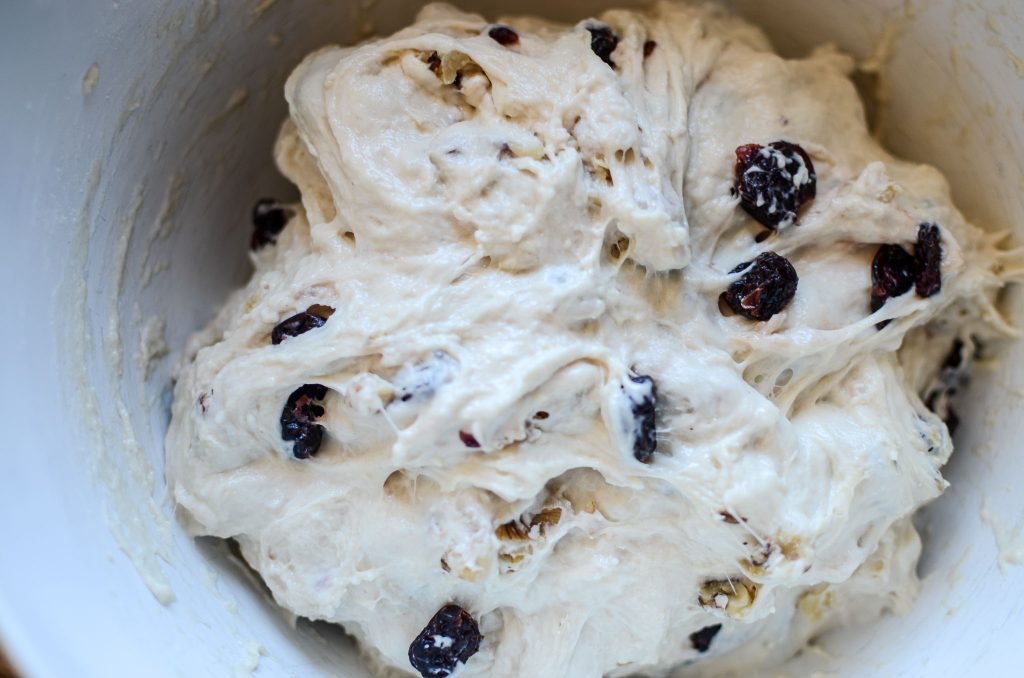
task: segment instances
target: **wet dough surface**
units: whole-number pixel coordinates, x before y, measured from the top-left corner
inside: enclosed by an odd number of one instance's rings
[[[611,676],[662,672],[688,661],[700,670],[784,657],[822,628],[911,604],[920,542],[908,516],[946,487],[939,471],[952,450],[946,425],[925,406],[951,345],[999,319],[990,301],[1001,283],[996,239],[964,221],[937,170],[891,158],[871,137],[849,75],[853,60],[827,48],[795,62],[777,57],[760,31],[718,10],[661,3],[647,12],[613,11],[570,27],[523,17],[503,20],[517,40],[491,38],[492,22],[442,6],[428,6],[413,27],[356,47],[320,49],[298,66],[285,87],[290,109],[276,148],[276,162],[303,197],[277,241],[254,253],[255,274],[198,336],[176,386],[166,468],[175,498],[195,533],[235,538],[280,604],[300,615],[343,623],[377,666],[411,673],[409,646],[439,608],[456,603],[476,620],[485,639],[461,669],[463,676]],[[801,145],[814,163],[817,196],[771,235],[741,208],[733,186],[737,147],[781,140]],[[871,313],[872,260],[882,243],[913,250],[921,223],[940,226],[942,291],[925,298],[910,290]],[[768,250],[787,258],[800,278],[792,301],[763,323],[723,311],[718,297],[739,275],[730,271]],[[282,440],[282,411],[290,402],[324,428],[311,457],[297,460],[293,440]],[[308,308],[327,321],[272,344],[273,327]],[[618,40],[605,60],[592,49],[594,31],[607,27]],[[324,388],[297,406],[296,390],[308,384]]]

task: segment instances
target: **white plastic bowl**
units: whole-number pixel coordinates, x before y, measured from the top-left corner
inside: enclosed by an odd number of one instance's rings
[[[230,561],[221,543],[191,540],[173,520],[162,483],[163,435],[167,421],[169,366],[186,339],[245,278],[249,206],[261,195],[293,196],[270,162],[272,141],[285,112],[283,79],[306,52],[328,42],[350,43],[372,31],[391,31],[410,21],[418,3],[404,1],[218,0],[37,2],[0,3],[0,82],[3,86],[0,187],[4,231],[0,252],[3,334],[2,410],[6,423],[0,469],[0,641],[28,677],[211,676],[256,671],[262,676],[365,676],[349,642],[335,628],[301,622],[296,629]],[[959,204],[975,221],[1024,233],[1024,9],[1018,1],[902,0],[740,0],[738,9],[768,30],[784,54],[797,55],[826,40],[866,58],[887,36],[893,40],[883,72],[889,98],[886,140],[900,154],[939,165],[951,180]],[[1024,569],[1011,566],[1024,557],[1021,537],[1024,476],[1024,346],[1016,343],[993,368],[978,370],[962,407],[958,449],[947,471],[954,486],[922,516],[926,538],[923,593],[911,614],[826,637],[823,652],[806,652],[786,671],[801,676],[818,669],[848,676],[1020,676],[1019,643],[1024,634]],[[503,7],[567,20],[580,18],[612,3],[488,0],[464,4],[493,16]],[[163,338],[171,354],[160,357]]]

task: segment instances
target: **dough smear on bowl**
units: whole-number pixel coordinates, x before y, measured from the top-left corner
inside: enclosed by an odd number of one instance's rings
[[[760,31],[716,8],[661,4],[645,12],[613,11],[570,27],[522,17],[493,22],[440,5],[426,7],[413,27],[355,47],[317,50],[293,72],[284,91],[291,109],[276,146],[276,164],[301,189],[301,204],[257,206],[253,277],[194,340],[178,380],[167,447],[167,474],[177,503],[194,533],[235,539],[281,605],[301,616],[343,623],[378,669],[430,676],[657,676],[683,664],[700,673],[784,658],[825,628],[908,608],[915,595],[920,540],[909,518],[947,486],[939,471],[951,453],[949,395],[981,339],[1007,330],[993,306],[1007,258],[998,238],[964,221],[936,169],[895,159],[872,139],[850,75],[852,58],[827,48],[799,61],[777,57]]]

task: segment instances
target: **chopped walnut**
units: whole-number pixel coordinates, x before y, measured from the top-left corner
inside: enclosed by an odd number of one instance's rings
[[[561,507],[554,506],[544,508],[532,516],[526,515],[499,525],[495,529],[495,536],[503,542],[498,554],[499,559],[503,565],[503,572],[515,572],[514,566],[522,562],[535,551],[535,543],[538,547],[543,543],[546,536],[548,527],[556,525],[561,521],[563,511]]]
[[[531,533],[534,527],[538,528],[538,536],[544,536],[547,526],[556,524],[561,520],[562,509],[558,507],[549,507],[542,510],[528,520],[521,518],[499,525],[495,530],[496,536],[500,539],[508,541],[525,541],[531,538]]]
[[[325,319],[331,317],[335,312],[335,308],[321,304],[313,304],[306,309],[307,314],[308,313],[314,314]]]
[[[516,554],[500,553],[499,557],[502,562],[508,565],[517,565],[525,559],[525,555],[520,553]],[[532,554],[532,548],[528,551]],[[511,569],[507,571],[515,571]]]
[[[542,510],[531,519],[531,526],[541,526],[542,535],[544,531],[543,526],[548,525],[555,525],[560,521],[562,513],[562,509],[558,507],[550,507]]]
[[[796,606],[799,611],[809,620],[814,623],[819,623],[833,604],[832,592],[827,588],[818,588],[809,590],[802,594],[797,600]]]
[[[721,580],[710,580],[702,584],[698,596],[698,600],[701,606],[705,608],[719,610],[731,617],[741,617],[753,605],[759,589],[758,585],[745,578],[734,578]]]
[[[529,530],[525,527],[517,520],[513,520],[498,526],[495,530],[495,535],[500,539],[506,541],[525,541],[529,539]]]
[[[783,557],[788,560],[798,560],[801,556],[801,542],[799,538],[794,537],[785,539],[777,537],[775,541],[778,545]]]

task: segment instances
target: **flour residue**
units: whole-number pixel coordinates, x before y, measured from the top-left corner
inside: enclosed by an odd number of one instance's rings
[[[165,338],[166,321],[161,317],[157,316],[151,316],[141,326],[139,346],[135,358],[137,372],[142,375],[143,380],[148,380],[158,360],[167,355],[169,351]]]
[[[90,95],[94,90],[99,81],[100,71],[98,64],[93,63],[87,70],[83,78],[81,86],[82,94],[86,96]]]
[[[255,19],[261,18],[278,0],[260,0],[250,12],[251,16]]]
[[[167,188],[164,199],[150,234],[150,246],[154,241],[166,239],[175,227],[174,218],[184,193],[185,183],[183,175],[179,172],[174,172]]]
[[[244,678],[250,676],[258,670],[261,658],[267,651],[258,643],[251,640],[243,642],[241,648],[242,655],[239,663],[234,672],[239,678]]]
[[[992,509],[989,498],[985,497],[982,501],[980,517],[992,530],[998,552],[997,561],[1001,570],[1005,573],[1007,567],[1014,565],[1024,565],[1024,517],[1018,519],[1015,525],[1011,527]]]
[[[1010,64],[1014,67],[1016,74],[1020,77],[1024,78],[1024,59],[1019,55],[1008,45],[1003,36],[1002,27],[998,20],[989,15],[986,20],[985,26],[990,33],[989,44],[1002,50]]]
[[[124,369],[124,345],[121,333],[122,295],[129,248],[143,200],[143,187],[140,183],[135,189],[127,210],[117,224],[116,238],[111,256],[110,280],[113,284],[107,295],[107,312],[108,324],[103,343],[109,388],[114,391],[113,405],[120,427],[121,454],[105,463],[124,475],[115,479],[112,470],[108,480],[109,496],[118,506],[117,514],[111,521],[111,528],[120,546],[136,565],[144,581],[158,601],[166,605],[175,599],[174,593],[159,561],[169,561],[167,550],[171,544],[170,524],[153,497],[155,474],[137,434],[123,391]],[[145,509],[150,522],[144,524],[129,517],[137,514],[140,509]],[[138,492],[145,496],[131,496]],[[124,502],[132,502],[130,509]]]
[[[71,377],[71,391],[65,394],[66,401],[80,407],[79,418],[88,440],[85,447],[94,454],[89,466],[92,477],[106,488],[106,519],[115,541],[134,566],[144,583],[159,602],[168,603],[175,598],[161,563],[167,559],[166,550],[170,543],[170,524],[151,497],[155,477],[136,435],[121,390],[123,348],[121,344],[118,310],[128,248],[143,201],[143,186],[137,186],[124,213],[115,225],[111,257],[105,260],[100,284],[107,295],[103,314],[96,316],[90,312],[90,303],[95,295],[90,285],[90,269],[98,264],[93,249],[98,233],[95,213],[97,196],[102,180],[102,164],[97,161],[89,174],[66,278],[60,294],[70,318],[59,341],[64,355],[69,356],[66,368]],[[105,327],[95,325],[93,317],[110,318]]]
[[[117,121],[115,125],[114,138],[119,137],[126,127],[133,114],[143,105],[143,97],[140,91],[140,81],[136,80],[129,86],[128,91],[123,100],[121,110]]]
[[[197,136],[196,141],[213,128],[222,122],[234,112],[245,104],[249,97],[249,90],[243,86],[234,90],[229,97],[221,111],[209,118],[203,128],[202,132]]]

